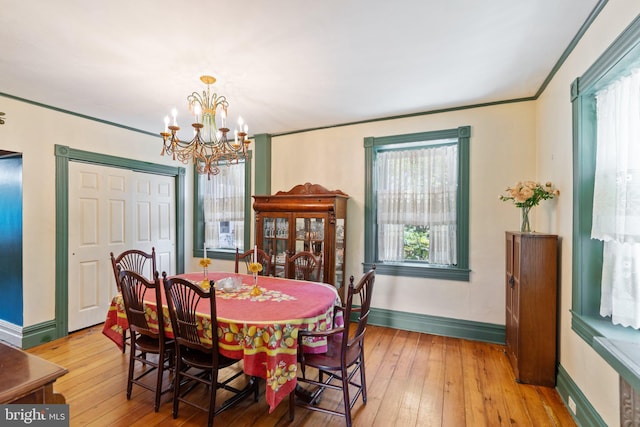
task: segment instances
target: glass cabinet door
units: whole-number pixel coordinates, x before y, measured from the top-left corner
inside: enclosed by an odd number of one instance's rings
[[[295,217],[295,253],[303,251],[311,252],[318,258],[321,265],[323,265],[323,256],[325,248],[324,246],[325,238],[324,234],[325,230],[325,218],[301,217]],[[323,281],[323,272],[324,268],[322,266],[319,281]]]
[[[336,244],[335,253],[335,279],[334,283],[337,287],[341,287],[343,285],[344,275],[344,262],[345,240],[345,228],[344,224],[345,220],[344,218],[337,218],[336,221],[335,240]]]
[[[272,262],[273,274],[278,277],[284,277],[284,267],[286,258],[286,254],[289,247],[289,219],[282,217],[265,217],[263,221],[263,247],[266,252],[271,254],[272,258]]]

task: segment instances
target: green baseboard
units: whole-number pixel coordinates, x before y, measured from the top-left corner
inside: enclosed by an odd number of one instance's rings
[[[501,325],[456,319],[382,309],[372,308],[370,314],[369,323],[374,325],[418,332],[487,342],[501,344],[505,344],[505,326]]]
[[[578,425],[582,427],[606,427],[607,425],[590,403],[562,366],[558,365],[557,383],[556,388],[561,397]],[[570,399],[575,405],[575,413],[571,408]]]
[[[25,349],[33,347],[53,340],[58,338],[55,319],[50,321],[44,322],[26,327],[23,328],[22,333],[22,348]]]

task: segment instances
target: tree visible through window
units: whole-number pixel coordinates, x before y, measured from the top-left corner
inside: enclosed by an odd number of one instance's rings
[[[378,237],[378,257],[380,261],[388,262],[414,260],[427,262],[433,264],[456,265],[456,231],[457,165],[458,161],[457,148],[457,140],[436,140],[438,141],[418,142],[407,148],[390,151],[379,151],[376,158],[376,178],[377,184],[375,192],[377,211]]]

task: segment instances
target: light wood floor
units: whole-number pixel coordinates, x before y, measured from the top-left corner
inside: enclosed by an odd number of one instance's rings
[[[502,346],[379,327],[369,326],[366,339],[366,354],[368,401],[365,406],[359,399],[353,410],[355,426],[420,426],[576,426],[555,389],[516,383]],[[205,413],[181,404],[178,420],[172,418],[171,395],[165,395],[159,413],[153,412],[152,393],[134,386],[131,401],[126,399],[126,377],[129,354],[122,354],[114,344],[101,333],[101,325],[71,334],[65,338],[33,348],[28,351],[67,368],[70,372],[55,383],[54,390],[63,394],[70,406],[71,426],[206,426]],[[296,408],[295,420],[289,424],[287,398],[270,415],[264,399],[264,381],[262,384],[259,401],[247,400],[216,417],[215,424],[219,426],[344,426],[343,418]],[[333,398],[327,391],[323,397],[323,403],[332,403]]]

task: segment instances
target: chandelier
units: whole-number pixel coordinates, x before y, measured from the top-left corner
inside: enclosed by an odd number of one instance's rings
[[[177,110],[172,108],[172,124],[168,116],[164,116],[164,131],[160,133],[163,139],[163,146],[161,155],[172,155],[173,159],[186,164],[192,161],[198,173],[210,176],[218,174],[220,164],[227,165],[238,162],[240,158],[246,157],[250,141],[246,139],[248,127],[240,116],[238,120],[238,130],[234,130],[234,139],[229,141],[227,135],[229,131],[227,124],[227,110],[229,104],[225,96],[220,96],[211,90],[211,86],[216,80],[213,76],[204,75],[199,78],[207,87],[202,93],[194,92],[187,97],[190,112],[194,115],[195,119],[193,124],[194,136],[189,142],[181,141],[176,134],[181,129],[177,124]]]

